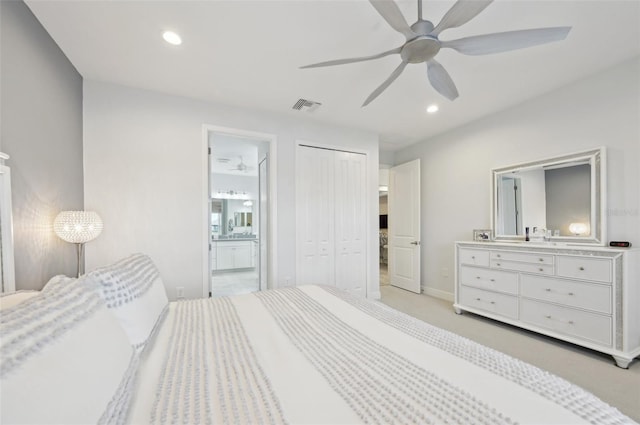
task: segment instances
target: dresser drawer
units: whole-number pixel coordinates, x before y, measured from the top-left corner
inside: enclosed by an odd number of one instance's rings
[[[548,275],[554,275],[554,266],[549,264],[535,264],[519,262],[500,260],[502,259],[492,259],[490,263],[491,268],[496,269],[510,270]]]
[[[520,294],[524,297],[536,299],[594,311],[607,314],[611,314],[612,310],[611,299],[611,287],[606,285],[583,283],[561,279],[523,274],[521,278]]]
[[[511,261],[523,262],[535,264],[552,265],[554,264],[554,256],[547,254],[528,253],[505,251],[492,251],[490,255],[490,260]]]
[[[487,289],[495,291],[508,293],[516,295],[518,292],[518,276],[516,272],[511,272],[487,269],[475,267],[461,266],[459,280],[461,284],[482,289]]]
[[[517,320],[518,314],[518,302],[516,297],[508,295],[491,292],[465,286],[460,286],[459,300],[461,304],[483,310]]]
[[[459,264],[474,265],[488,267],[489,265],[489,251],[483,250],[472,249],[464,248],[460,248],[458,254],[458,260]]]
[[[611,317],[588,312],[525,299],[521,299],[520,306],[520,320],[527,323],[535,325],[567,335],[589,341],[608,346],[612,346],[612,322]]]
[[[612,283],[612,261],[608,259],[596,258],[575,257],[563,256],[558,256],[557,261],[557,275],[560,276],[600,282]]]

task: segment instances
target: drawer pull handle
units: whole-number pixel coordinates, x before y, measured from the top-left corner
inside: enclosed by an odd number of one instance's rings
[[[480,279],[481,277],[480,276],[476,276],[476,279]]]
[[[501,255],[499,254],[496,255],[497,258],[501,258]]]
[[[584,267],[580,266],[579,269],[580,271],[584,271],[586,269]]]
[[[540,263],[541,262],[544,262],[544,259],[543,258],[539,258]]]
[[[574,322],[573,320],[563,321],[565,320],[557,320],[557,321],[566,323],[573,326]],[[548,319],[552,319],[552,316],[548,315],[546,316],[544,316]]]
[[[476,301],[487,302],[488,302],[493,305],[493,304],[497,304],[496,303],[495,301],[487,301],[483,300],[480,298],[476,298]]]
[[[545,291],[548,292],[552,292],[552,289],[550,288],[545,288]],[[566,295],[573,296],[574,294],[573,292],[569,292],[564,295]],[[560,293],[559,293],[559,294],[563,295]]]
[[[472,259],[475,259],[475,256],[471,256]]]
[[[539,271],[542,272],[545,270],[543,268],[539,268]]]
[[[501,264],[500,263],[496,263],[497,266],[501,266]]]
[[[495,279],[491,278],[493,279],[490,279],[491,282],[495,282]]]

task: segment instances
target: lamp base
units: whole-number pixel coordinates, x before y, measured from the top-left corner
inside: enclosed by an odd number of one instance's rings
[[[77,278],[81,277],[84,273],[84,243],[78,243],[76,244],[77,248]]]

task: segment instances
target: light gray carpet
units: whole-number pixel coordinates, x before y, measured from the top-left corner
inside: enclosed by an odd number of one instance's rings
[[[451,302],[424,295],[419,295],[391,286],[381,286],[382,302],[421,320],[463,336],[549,371],[589,391],[636,421],[640,422],[640,360],[636,359],[627,370],[616,367],[614,361],[610,356],[560,341],[469,313],[458,315],[454,313]]]

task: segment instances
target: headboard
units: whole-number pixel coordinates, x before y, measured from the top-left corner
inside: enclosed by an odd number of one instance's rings
[[[13,247],[12,206],[11,199],[11,179],[10,168],[5,164],[5,160],[9,159],[9,156],[0,151],[0,292],[15,292],[14,256]]]

